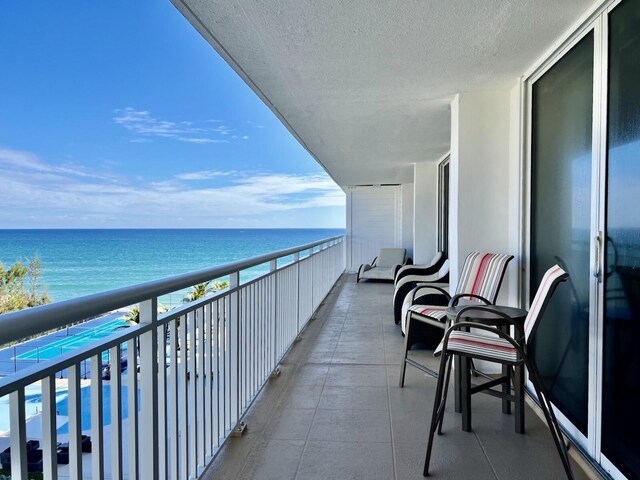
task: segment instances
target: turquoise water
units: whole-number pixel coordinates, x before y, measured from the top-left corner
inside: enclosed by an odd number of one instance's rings
[[[288,248],[344,233],[342,229],[100,229],[87,230],[0,230],[0,260],[6,265],[38,254],[43,264],[43,283],[52,300],[58,301],[206,268],[271,252],[277,250]],[[266,265],[250,273],[254,275],[269,270]]]
[[[90,330],[50,342],[45,346],[41,346],[16,355],[17,360],[36,360],[41,361],[54,358],[62,354],[72,350],[89,344],[95,341],[110,335],[119,329],[130,325],[127,321],[121,318],[107,322]],[[108,357],[107,352],[103,352],[103,361],[107,361]]]
[[[42,394],[40,385],[29,385],[25,390],[25,409],[27,418],[42,412]],[[81,408],[81,427],[83,431],[87,431],[91,429],[91,395],[90,386],[80,388]],[[69,416],[69,407],[68,390],[65,388],[56,388],[56,411],[58,415]],[[7,433],[10,429],[9,400],[9,395],[0,398],[0,432]],[[104,383],[103,388],[103,425],[109,425],[111,412],[111,390],[110,385]],[[121,410],[122,420],[127,419],[128,415],[128,387],[122,384],[121,391]],[[58,435],[68,434],[69,430],[68,423],[65,423],[56,430]],[[59,438],[59,442],[65,439]]]

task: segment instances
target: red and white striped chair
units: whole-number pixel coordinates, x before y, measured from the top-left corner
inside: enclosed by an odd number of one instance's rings
[[[524,365],[528,371],[530,379],[549,427],[568,479],[573,479],[570,463],[565,443],[551,404],[546,394],[534,359],[529,356],[529,346],[547,306],[557,286],[568,278],[568,274],[556,264],[545,273],[524,323],[523,339],[518,341],[498,328],[479,323],[458,320],[469,315],[469,310],[491,310],[491,306],[468,306],[459,312],[455,323],[447,330],[441,343],[433,354],[442,356],[440,365],[424,468],[424,475],[429,476],[429,466],[435,432],[441,433],[452,361],[454,355],[497,363],[512,367]],[[511,318],[499,311],[492,311],[516,327],[517,332],[517,325]],[[471,388],[462,389],[468,397],[463,400],[470,408],[471,396]],[[477,330],[493,333],[499,337],[490,337],[477,333]],[[473,327],[474,332],[467,331]],[[468,373],[464,378],[468,381]]]
[[[436,346],[442,337],[438,334],[447,328],[448,324],[445,311],[448,306],[455,306],[463,299],[472,304],[482,304],[489,305],[495,303],[508,263],[513,259],[513,255],[489,253],[472,252],[466,257],[455,294],[452,298],[446,290],[432,285],[424,285],[416,287],[410,294],[418,302],[420,297],[425,298],[432,302],[434,297],[433,293],[439,293],[444,305],[431,304],[427,305],[413,304],[408,310],[403,322],[403,330],[405,334],[405,346],[401,368],[399,385],[403,388],[407,363],[435,377],[437,376],[436,372],[410,358],[407,353],[415,343],[424,343]],[[430,291],[432,295],[426,295]]]

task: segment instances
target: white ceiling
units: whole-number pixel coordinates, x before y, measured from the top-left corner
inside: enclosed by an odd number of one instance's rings
[[[172,0],[177,7],[263,100],[340,185],[413,182],[413,163],[438,159],[450,149],[450,100],[455,93],[509,87],[593,4],[593,0],[345,0]]]

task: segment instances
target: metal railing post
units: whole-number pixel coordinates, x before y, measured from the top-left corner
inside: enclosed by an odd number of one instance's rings
[[[230,350],[230,361],[229,370],[230,376],[229,380],[230,396],[230,425],[234,426],[239,417],[239,390],[240,386],[239,361],[239,343],[240,339],[238,334],[239,330],[240,319],[239,298],[240,292],[238,288],[240,284],[239,272],[237,271],[230,275],[230,289],[238,289],[230,295],[230,316],[225,336],[228,336],[228,347]]]
[[[271,311],[271,315],[273,319],[273,337],[272,346],[273,350],[272,354],[273,360],[273,369],[277,369],[278,357],[278,338],[279,330],[278,332],[277,305],[278,278],[277,271],[277,259],[270,260],[270,272],[272,275],[272,280],[273,282],[270,294]]]
[[[313,263],[314,265],[313,253],[314,247],[311,247],[308,252],[309,263],[311,283],[310,288],[309,287],[310,292],[311,310],[309,319],[310,321],[313,317],[315,309],[314,302],[314,287],[313,289],[315,279],[314,276],[314,272]]]
[[[295,308],[296,316],[296,339],[300,334],[300,253],[296,252],[294,255],[294,261],[296,264],[296,310]]]
[[[18,479],[27,479],[27,455],[25,446],[26,442],[25,407],[25,392],[23,388],[20,388],[10,394],[9,403],[10,401],[10,430],[11,434],[10,439],[11,455],[12,459],[11,464],[11,478]]]
[[[56,431],[57,427],[56,406],[56,381],[55,374],[51,374],[42,379],[41,389],[43,413],[42,418],[42,434],[43,468],[44,478],[53,480],[57,480],[58,476],[57,454]]]
[[[146,449],[144,461],[140,462],[140,470],[141,478],[146,480],[159,478],[159,450],[157,446],[160,441],[159,437],[158,416],[159,411],[158,404],[158,397],[157,328],[153,328],[140,336],[140,401],[140,424],[142,436],[148,444],[154,447]],[[139,307],[140,319],[140,324],[157,324],[157,297],[141,302]]]

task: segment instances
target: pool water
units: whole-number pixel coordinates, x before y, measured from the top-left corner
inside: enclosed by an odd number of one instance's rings
[[[42,411],[42,400],[41,389],[39,385],[31,385],[25,389],[25,395],[26,419]],[[81,427],[83,431],[91,429],[91,397],[90,386],[85,386],[80,389],[81,407]],[[57,414],[68,417],[69,413],[69,408],[68,391],[66,387],[56,388],[56,406]],[[0,432],[8,432],[10,428],[9,396],[0,398]],[[110,425],[111,421],[111,389],[110,385],[103,385],[103,425]],[[128,389],[126,385],[121,386],[122,420],[128,418],[128,403],[127,399]],[[68,434],[68,424],[64,423],[57,431],[58,435],[63,435]]]
[[[31,350],[18,354],[15,358],[19,360],[46,360],[54,358],[66,352],[89,344],[112,334],[115,330],[129,326],[128,322],[122,318],[118,318],[91,329],[66,337],[51,342],[44,346],[39,346]]]

